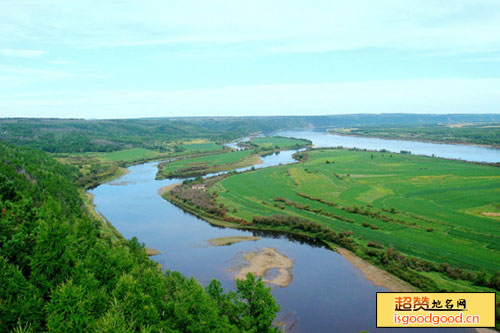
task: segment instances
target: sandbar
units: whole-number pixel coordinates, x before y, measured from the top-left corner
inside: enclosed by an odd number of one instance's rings
[[[214,238],[207,241],[213,246],[226,246],[245,241],[256,241],[260,239],[260,237],[252,236],[228,236],[230,237],[226,237]]]
[[[244,280],[249,272],[250,273],[257,277],[263,277],[263,283],[285,287],[289,285],[293,279],[292,270],[294,264],[293,260],[283,255],[273,248],[265,248],[252,252],[248,252],[242,257],[250,264],[237,269],[239,270],[235,276],[236,279]],[[264,277],[270,269],[278,269],[278,275],[271,279],[267,279]]]
[[[394,292],[414,292],[419,290],[416,288],[385,271],[367,262],[354,254],[350,251],[340,247],[335,250],[344,257],[362,272],[367,279],[372,282],[375,286],[379,286],[387,289]]]
[[[150,248],[146,248],[146,253],[148,256],[152,256],[160,254],[161,252],[155,249]]]

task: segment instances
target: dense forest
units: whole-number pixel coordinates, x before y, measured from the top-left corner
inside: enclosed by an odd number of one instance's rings
[[[261,280],[249,275],[245,281],[237,281],[236,290],[224,293],[219,282],[214,280],[205,288],[192,278],[187,278],[176,272],[162,272],[153,261],[148,259],[144,246],[135,239],[127,240],[104,230],[105,224],[88,214],[75,184],[79,171],[73,166],[60,164],[45,153],[36,150],[0,143],[0,331],[35,332],[43,331],[68,332],[98,331],[103,332],[174,332],[178,331],[201,332],[213,331],[226,332],[261,332],[274,331],[272,323],[279,307]]]
[[[460,123],[469,122],[500,122],[500,116],[492,114],[480,115],[469,115],[465,114],[449,115],[384,114],[376,115],[359,114],[359,115],[312,116],[240,117],[192,118],[171,118],[104,120],[60,119],[38,119],[16,118],[0,119],[0,140],[12,143],[28,146],[50,152],[106,152],[130,148],[144,148],[157,150],[161,152],[170,149],[165,143],[177,140],[203,138],[215,141],[227,141],[258,132],[267,132],[290,129],[305,129],[348,126],[415,125]]]

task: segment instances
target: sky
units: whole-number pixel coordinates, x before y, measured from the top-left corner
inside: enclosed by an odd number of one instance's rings
[[[353,0],[347,1],[251,0],[182,0],[134,1],[0,0],[0,117],[121,118],[192,116],[311,115],[367,113],[500,113],[500,0]]]

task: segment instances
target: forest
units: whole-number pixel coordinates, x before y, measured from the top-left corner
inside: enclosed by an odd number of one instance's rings
[[[447,124],[473,122],[500,122],[500,116],[493,114],[420,115],[416,114],[387,114],[373,115],[361,114],[357,115],[308,116],[243,117],[157,118],[141,119],[92,120],[74,119],[50,119],[10,118],[0,119],[0,140],[21,145],[25,145],[52,153],[101,152],[107,152],[132,148],[144,148],[167,152],[173,149],[171,143],[202,138],[214,141],[228,141],[258,132],[266,133],[281,130],[315,128],[389,125],[439,124]]]
[[[48,331],[63,332],[135,332],[202,332],[213,331],[236,332],[261,332],[276,331],[272,324],[279,307],[262,281],[249,275],[245,281],[237,281],[236,291],[224,292],[219,282],[214,280],[204,288],[195,280],[170,271],[162,272],[153,261],[148,259],[144,246],[135,239],[125,240],[118,233],[107,230],[105,224],[88,213],[75,185],[79,172],[74,166],[61,164],[43,152],[0,142],[0,331],[33,332]]]

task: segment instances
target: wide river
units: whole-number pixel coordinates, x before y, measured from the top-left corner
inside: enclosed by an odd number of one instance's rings
[[[270,247],[294,260],[293,281],[286,287],[272,287],[272,293],[281,307],[278,320],[286,323],[286,332],[358,332],[365,330],[372,332],[396,331],[396,329],[377,329],[375,321],[375,306],[376,292],[386,290],[374,285],[364,277],[361,271],[339,254],[309,242],[270,234],[262,235],[260,240],[237,243],[230,246],[213,247],[208,245],[208,240],[221,237],[247,235],[252,236],[252,232],[215,227],[173,205],[159,196],[158,191],[161,187],[182,181],[182,179],[156,180],[157,162],[129,167],[129,173],[117,180],[102,185],[91,191],[95,197],[96,209],[110,220],[120,233],[126,238],[136,237],[148,247],[160,250],[161,254],[151,257],[166,269],[179,271],[186,276],[192,276],[205,286],[213,278],[220,280],[226,290],[235,288],[234,273],[229,270],[242,264],[242,255],[246,252]],[[469,146],[462,146],[339,136],[330,135],[325,132],[286,131],[277,134],[310,139],[317,147],[334,147],[339,146],[372,149],[386,149],[392,151],[409,150],[413,153],[476,161],[499,162],[500,150]],[[286,151],[264,157],[264,163],[255,166],[259,168],[295,162],[291,156],[295,151]],[[440,329],[439,332],[466,332],[467,330]]]

